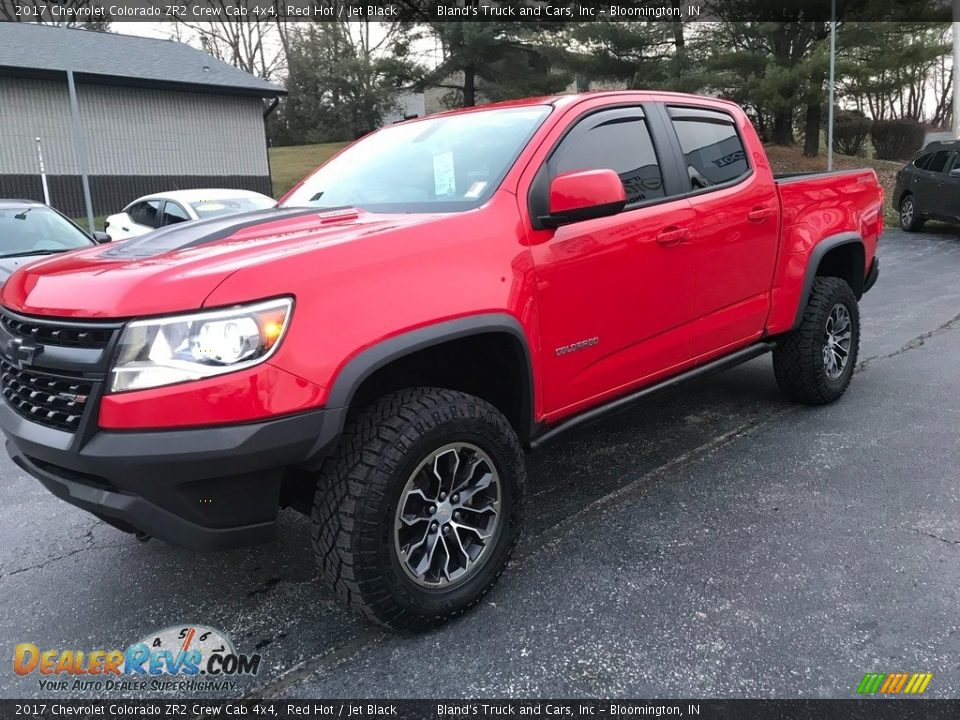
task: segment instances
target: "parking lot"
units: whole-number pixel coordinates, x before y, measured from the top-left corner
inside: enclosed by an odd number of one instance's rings
[[[860,366],[848,393],[837,405],[816,409],[786,404],[778,395],[768,356],[669,394],[569,437],[529,458],[528,531],[499,586],[468,616],[422,637],[392,637],[337,605],[314,569],[307,519],[285,511],[276,544],[220,554],[193,553],[124,535],[50,495],[3,456],[0,460],[0,498],[6,519],[0,531],[0,649],[11,658],[16,642],[61,649],[122,648],[159,628],[193,622],[225,630],[241,652],[261,652],[264,662],[257,677],[239,683],[234,695],[301,697],[692,697],[850,697],[866,672],[933,672],[927,696],[950,697],[960,693],[958,596],[960,580],[960,237],[950,232],[911,235],[888,230],[881,244],[882,273],[876,288],[864,299]],[[7,697],[43,697],[35,676],[19,678],[8,667],[0,676],[0,692]]]

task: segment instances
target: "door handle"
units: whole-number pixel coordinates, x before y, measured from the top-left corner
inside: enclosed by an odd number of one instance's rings
[[[129,232],[129,228],[127,227],[122,227],[121,229],[126,232]]]
[[[674,246],[679,244],[688,238],[688,231],[683,228],[678,228],[674,226],[669,226],[661,231],[656,237],[657,242],[665,246]]]
[[[755,208],[747,214],[748,221],[755,223],[763,222],[765,220],[773,214],[773,210],[770,208],[764,208]]]

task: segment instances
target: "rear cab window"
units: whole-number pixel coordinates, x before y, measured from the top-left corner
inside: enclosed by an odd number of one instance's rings
[[[683,106],[666,106],[679,143],[685,168],[692,190],[697,191],[716,186],[731,184],[749,175],[751,171],[744,144],[737,130],[733,117],[721,111]]]

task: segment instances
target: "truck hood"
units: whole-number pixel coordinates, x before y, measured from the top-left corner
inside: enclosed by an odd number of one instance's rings
[[[292,208],[267,210],[173,226],[127,241],[51,257],[14,271],[0,291],[0,304],[12,310],[31,315],[94,318],[127,318],[199,309],[213,290],[236,270],[294,254],[320,252],[327,246],[344,242],[353,242],[432,220],[436,215],[392,215],[372,214],[351,208],[319,209]]]

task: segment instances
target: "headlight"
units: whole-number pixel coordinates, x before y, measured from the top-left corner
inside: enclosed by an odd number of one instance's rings
[[[244,369],[265,361],[279,346],[289,321],[292,305],[292,298],[282,298],[229,309],[131,322],[125,328],[119,344],[117,359],[111,373],[111,392],[142,389],[199,379]]]

